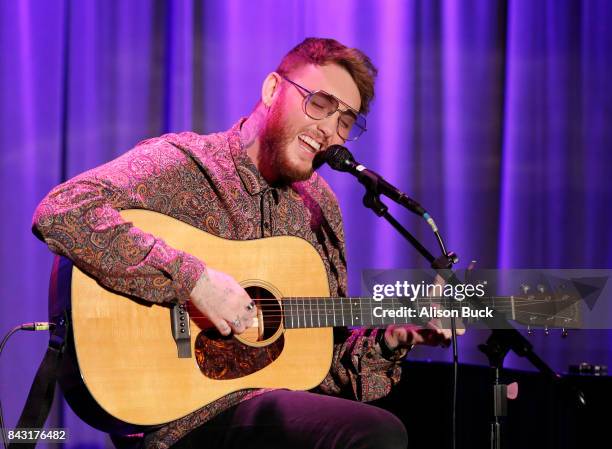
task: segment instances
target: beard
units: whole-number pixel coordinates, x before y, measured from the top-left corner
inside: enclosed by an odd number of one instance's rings
[[[297,136],[297,131],[285,121],[283,111],[284,107],[284,93],[281,93],[280,101],[274,102],[270,109],[268,118],[260,136],[262,149],[259,155],[259,166],[261,171],[265,178],[274,180],[274,184],[282,184],[287,185],[295,182],[308,180],[312,175],[314,170],[311,164],[307,167],[301,166],[291,159],[290,150],[289,146]]]

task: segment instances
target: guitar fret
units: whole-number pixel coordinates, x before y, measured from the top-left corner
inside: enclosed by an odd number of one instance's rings
[[[335,307],[335,299],[332,298],[332,309],[333,325],[336,326],[337,326],[336,322]]]
[[[314,314],[312,306],[313,302],[313,300],[309,300],[309,307],[311,327],[312,328],[316,327],[315,323],[314,322]]]
[[[298,302],[296,299],[295,305],[297,321],[297,327],[300,328],[300,321],[299,306]]]
[[[372,298],[370,297],[369,299],[368,297],[369,303],[371,326],[374,326],[375,324],[374,320],[375,318],[373,311],[373,309]]]
[[[295,315],[295,320],[297,323],[297,328],[300,328],[301,326],[299,311],[299,305],[297,299],[293,298],[295,299],[292,299],[292,310]]]
[[[311,300],[308,300],[309,306],[310,323],[310,327],[312,328],[316,327],[315,323],[314,322],[314,314],[312,306],[313,302],[312,298]]]
[[[374,315],[374,309],[372,305],[372,298],[369,298],[370,302],[370,311],[372,315],[372,325],[376,325],[374,318],[377,318]],[[381,324],[383,323],[378,323]]]
[[[354,327],[354,317],[352,305],[352,299],[349,298],[350,314],[351,319],[351,323]]]
[[[312,328],[316,327],[316,323],[314,321],[314,311],[312,306],[313,306],[314,299],[311,299],[307,302],[309,302],[309,306],[310,322],[310,327]]]
[[[283,313],[283,319],[285,328],[292,328],[293,326],[293,318],[291,314],[290,307],[290,301],[286,299],[281,302],[281,306]],[[291,318],[291,324],[290,326],[285,318],[288,316]]]
[[[358,318],[360,321],[360,325],[364,325],[363,320],[363,315],[361,299],[359,299],[357,304],[359,305],[359,314]]]
[[[292,320],[297,324],[294,324],[294,328],[299,328],[300,326],[299,315],[297,306],[297,302],[295,299],[291,299]]]
[[[308,300],[309,304],[310,322],[311,323],[310,327],[312,328],[316,327],[315,323],[314,322],[314,314],[312,306],[313,302],[312,298],[311,300]]]
[[[324,299],[323,300],[325,316],[325,326],[328,327],[328,318],[327,305],[328,301]]]
[[[320,298],[317,298],[317,313],[318,323],[318,327],[321,327],[320,314],[319,310],[320,308]]]

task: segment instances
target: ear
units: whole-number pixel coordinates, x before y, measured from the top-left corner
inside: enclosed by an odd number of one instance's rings
[[[279,74],[275,72],[271,72],[264,80],[262,85],[261,96],[262,103],[267,107],[270,107],[277,95],[280,90],[281,78]]]

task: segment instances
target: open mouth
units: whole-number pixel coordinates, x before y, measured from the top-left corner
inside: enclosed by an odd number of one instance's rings
[[[306,135],[302,134],[297,137],[305,144],[307,144],[303,146],[306,147],[311,153],[315,154],[321,149],[322,145],[318,142],[312,138]]]

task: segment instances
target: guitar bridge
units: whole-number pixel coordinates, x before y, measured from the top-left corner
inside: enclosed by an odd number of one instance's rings
[[[186,305],[176,303],[171,310],[171,322],[172,334],[177,346],[178,356],[180,358],[192,358],[191,349],[190,323],[189,314]]]

